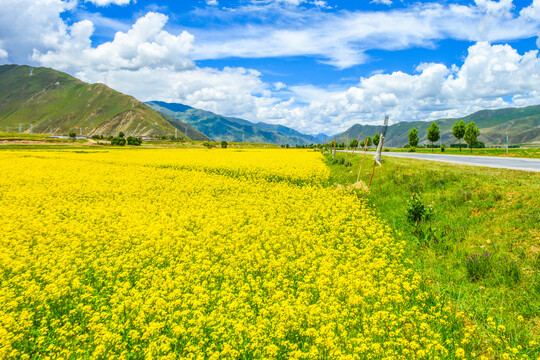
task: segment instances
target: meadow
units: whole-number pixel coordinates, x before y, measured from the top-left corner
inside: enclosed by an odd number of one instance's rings
[[[465,310],[426,279],[409,251],[411,244],[393,229],[394,224],[370,204],[370,193],[363,187],[334,186],[336,176],[350,174],[326,165],[322,153],[307,150],[155,149],[63,148],[7,149],[0,151],[0,224],[0,359],[140,359],[392,359],[531,358],[538,346],[531,342],[525,347],[513,340],[506,317],[490,317],[482,329]]]

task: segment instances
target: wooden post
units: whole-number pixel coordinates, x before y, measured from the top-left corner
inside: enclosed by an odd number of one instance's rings
[[[377,164],[381,165],[381,154],[384,141],[387,128],[388,124],[389,117],[390,116],[386,115],[385,116],[383,127],[381,133],[379,144],[378,143],[376,154],[374,158],[374,162],[378,163]]]

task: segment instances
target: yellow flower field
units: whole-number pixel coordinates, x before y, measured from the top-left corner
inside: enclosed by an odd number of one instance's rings
[[[390,230],[356,193],[324,185],[329,173],[319,153],[294,150],[138,150],[95,151],[0,151],[0,305],[0,358],[20,359],[117,359],[414,359],[495,357],[505,350],[512,359],[520,351],[506,347],[503,333],[495,350],[487,348],[473,355],[476,327],[426,288],[404,253],[404,245],[393,238]]]

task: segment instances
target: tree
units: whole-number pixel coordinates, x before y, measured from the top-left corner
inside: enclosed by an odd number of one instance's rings
[[[409,142],[410,147],[416,147],[419,141],[418,135],[418,131],[417,129],[413,127],[409,132],[408,134]]]
[[[372,140],[370,136],[367,136],[365,140],[365,143],[367,147],[370,147],[372,144]]]
[[[118,136],[118,137],[123,138],[124,138],[125,134],[122,132],[120,132]]]
[[[428,129],[427,136],[428,140],[432,143],[432,151],[433,153],[434,142],[438,141],[440,137],[440,133],[439,126],[434,122],[432,122],[432,123]]]
[[[373,140],[372,140],[374,145],[377,146],[378,146],[380,139],[380,134],[378,133],[376,133],[373,138]]]
[[[349,147],[354,149],[355,148],[358,146],[358,140],[356,139],[354,139],[350,141]]]
[[[468,123],[465,129],[464,136],[464,140],[466,141],[470,148],[472,154],[472,149],[475,144],[476,144],[478,136],[480,135],[480,131],[478,127],[476,127],[474,121],[470,121],[472,122]]]
[[[127,139],[127,145],[140,146],[142,143],[142,139],[135,137],[131,137],[130,135]]]
[[[365,141],[361,141],[363,142],[360,142],[359,146],[360,144],[360,148],[364,148],[365,144]]]
[[[221,143],[221,147],[223,148],[227,148],[228,143],[226,142],[228,141],[223,140]]]
[[[74,140],[75,142],[76,137],[76,133],[74,132],[73,132],[69,133],[70,140],[71,138],[73,142]]]
[[[116,137],[111,139],[111,145],[122,146],[126,145],[126,139],[122,137]]]
[[[465,132],[465,128],[466,126],[464,121],[462,120],[460,120],[455,123],[452,128],[452,133],[456,139],[457,138],[459,140],[459,144],[460,154],[461,152],[461,140],[464,136]]]

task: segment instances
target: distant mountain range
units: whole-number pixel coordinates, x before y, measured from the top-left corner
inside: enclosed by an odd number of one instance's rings
[[[442,143],[449,144],[458,142],[451,133],[451,129],[456,121],[463,120],[467,123],[473,120],[482,132],[478,139],[488,145],[501,145],[506,144],[506,132],[508,128],[509,144],[540,144],[540,105],[521,108],[507,108],[495,110],[482,110],[461,118],[452,118],[435,120],[440,129]],[[400,147],[408,143],[408,132],[414,127],[418,130],[420,143],[428,144],[427,135],[427,130],[432,121],[415,121],[413,122],[399,122],[388,127],[384,146],[393,147]],[[382,126],[364,125],[357,124],[340,134],[336,135],[336,142],[346,141],[348,135],[349,141],[358,137],[363,130],[362,139],[368,136],[373,137],[377,132],[381,133]]]
[[[0,69],[0,130],[4,130],[56,134],[81,133],[85,135],[116,135],[121,131],[130,136],[177,136],[183,139],[265,143],[298,145],[322,143],[335,137],[324,134],[307,135],[285,126],[260,122],[256,123],[233,117],[227,117],[181,104],[156,101],[143,103],[132,97],[116,91],[103,84],[88,84],[69,75],[52,69],[15,65],[2,65]],[[521,108],[510,108],[494,110],[483,110],[462,118],[465,122],[474,121],[481,131],[479,140],[489,145],[505,144],[507,128],[510,144],[540,144],[540,105]],[[387,133],[385,146],[398,147],[408,143],[408,131],[416,126],[422,143],[427,143],[427,129],[431,122],[416,121],[396,123],[390,126]],[[350,141],[364,131],[362,139],[381,131],[381,126],[356,124],[343,133],[335,135],[338,142],[346,141],[348,135]],[[448,144],[457,142],[451,133],[451,127],[458,119],[442,119],[434,121],[441,127],[441,142]]]
[[[293,145],[297,144],[304,145],[321,142],[320,138],[315,136],[303,134],[286,126],[269,124],[261,122],[255,123],[245,120],[233,117],[228,117],[220,115],[207,111],[198,109],[182,104],[157,101],[152,101],[144,103],[154,110],[193,126],[200,131],[216,141],[263,143],[282,144],[288,144]]]

